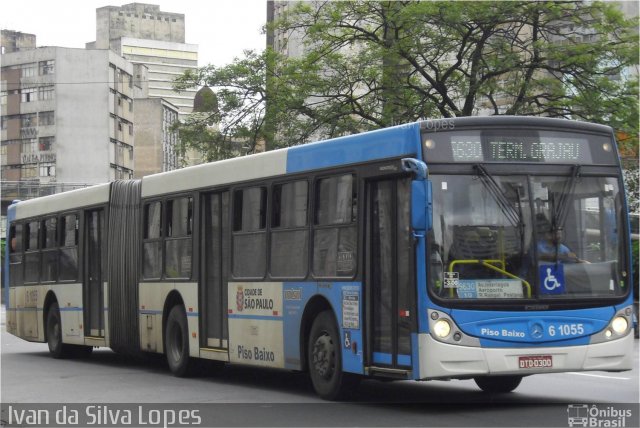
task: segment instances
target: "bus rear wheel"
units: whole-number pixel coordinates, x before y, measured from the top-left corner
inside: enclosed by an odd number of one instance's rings
[[[307,356],[310,375],[314,389],[319,396],[326,400],[337,400],[342,399],[356,387],[359,380],[357,376],[342,371],[342,361],[339,332],[331,311],[323,311],[315,318],[310,331]]]
[[[184,377],[189,376],[193,373],[194,362],[189,353],[189,345],[188,328],[186,314],[184,307],[180,305],[176,305],[171,310],[167,319],[164,339],[166,358],[170,369],[173,374],[178,377]]]
[[[474,378],[475,383],[485,392],[490,393],[509,393],[516,389],[522,381],[522,376],[493,376],[489,377],[478,377]]]
[[[47,337],[47,342],[49,350],[52,356],[57,359],[69,357],[72,350],[71,346],[63,343],[62,338],[62,332],[60,311],[57,302],[53,302],[49,308],[47,315],[46,329]]]

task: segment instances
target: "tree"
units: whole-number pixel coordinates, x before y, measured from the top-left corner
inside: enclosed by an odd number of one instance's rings
[[[422,118],[467,116],[481,114],[540,115],[586,120],[610,124],[637,140],[637,74],[620,79],[627,67],[638,64],[638,42],[636,22],[625,20],[614,4],[595,2],[525,2],[317,1],[296,3],[273,24],[272,31],[288,34],[303,34],[304,54],[297,58],[284,58],[267,49],[263,55],[251,54],[226,67],[201,69],[192,83],[199,81],[218,88],[221,129],[216,141],[225,142],[225,136],[266,139],[268,148],[298,144],[322,137],[331,137],[413,121]]]

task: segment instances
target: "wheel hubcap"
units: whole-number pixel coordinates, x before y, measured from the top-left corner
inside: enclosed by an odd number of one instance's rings
[[[171,333],[171,350],[170,350],[173,360],[177,362],[181,359],[182,355],[182,333],[180,329],[174,326]]]
[[[333,373],[335,365],[335,352],[334,345],[329,335],[325,334],[318,337],[314,343],[313,352],[313,363],[314,369],[322,378],[327,379],[331,377]]]

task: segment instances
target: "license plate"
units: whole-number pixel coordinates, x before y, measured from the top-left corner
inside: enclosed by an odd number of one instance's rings
[[[540,355],[536,356],[519,356],[519,369],[530,369],[549,368],[553,368],[553,360],[551,355]]]

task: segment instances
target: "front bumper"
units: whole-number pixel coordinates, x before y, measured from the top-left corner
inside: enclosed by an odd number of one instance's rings
[[[464,378],[486,375],[526,375],[544,373],[597,370],[602,371],[618,371],[631,370],[633,366],[633,350],[634,342],[633,333],[609,342],[579,346],[555,347],[526,347],[488,348],[454,345],[437,341],[428,334],[420,334],[418,338],[419,342],[419,379]],[[551,355],[553,359],[553,368],[523,369],[519,368],[519,356]]]

